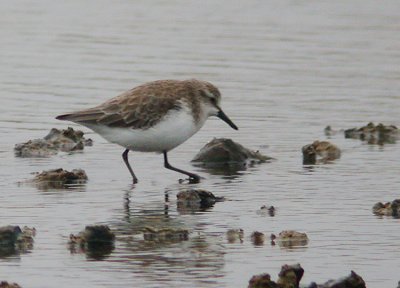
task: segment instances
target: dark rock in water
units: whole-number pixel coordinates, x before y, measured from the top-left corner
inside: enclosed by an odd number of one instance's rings
[[[68,171],[61,168],[57,169],[54,169],[41,172],[43,173],[38,174],[34,177],[33,181],[38,187],[43,189],[56,188],[64,188],[68,185],[85,183],[88,178],[84,170],[80,169],[73,169],[72,171]]]
[[[189,238],[189,231],[186,229],[181,229],[167,228],[157,229],[150,227],[146,227],[144,228],[144,232],[143,234],[144,240],[154,242],[174,242],[187,241]]]
[[[281,287],[294,288],[298,288],[304,273],[304,269],[302,268],[300,264],[295,264],[293,265],[283,265],[279,274],[279,278],[277,282],[280,288]]]
[[[368,143],[369,144],[377,144],[382,145],[388,143],[394,143],[400,139],[400,131],[396,126],[392,125],[385,125],[381,124],[375,125],[372,121],[366,125],[359,128],[352,128],[344,130],[334,130],[331,126],[327,126],[324,130],[325,135],[330,136],[334,135],[338,133],[344,133],[345,138],[359,139]]]
[[[250,279],[248,287],[251,288],[300,288],[300,282],[304,274],[304,270],[299,263],[294,265],[283,265],[279,274],[279,277],[277,282],[272,281],[270,275],[266,273],[254,276]],[[330,280],[323,284],[317,284],[313,282],[306,288],[365,288],[366,285],[363,279],[352,270],[349,276],[335,280]]]
[[[104,225],[95,225],[93,226],[87,226],[86,225],[85,230],[82,231],[77,235],[76,236],[72,234],[70,236],[70,243],[77,244],[81,246],[85,246],[87,244],[101,244],[99,243],[111,244],[114,242],[115,236],[108,226]]]
[[[90,139],[85,139],[83,132],[79,130],[75,130],[69,126],[67,129],[59,130],[55,128],[51,129],[48,135],[47,135],[42,139],[59,145],[61,151],[68,151],[79,150],[83,149],[82,145],[85,146],[91,146],[94,142]]]
[[[15,245],[18,238],[21,233],[22,235],[22,231],[20,227],[18,226],[2,226],[4,227],[0,227],[0,245]]]
[[[6,256],[11,255],[22,252],[27,252],[33,248],[33,242],[34,242],[33,238],[36,234],[36,229],[27,227],[26,226],[21,229],[19,226],[14,226],[11,225],[7,226],[0,227],[0,256]]]
[[[276,282],[272,281],[270,275],[267,273],[262,274],[256,275],[251,278],[249,282],[248,288],[280,288],[280,287]]]
[[[181,211],[191,210],[192,211],[204,210],[213,206],[217,202],[225,200],[221,197],[217,197],[212,193],[208,191],[201,189],[187,189],[189,190],[182,191],[177,194],[177,200],[178,210]]]
[[[84,133],[79,130],[75,130],[69,126],[68,129],[60,130],[54,128],[42,139],[38,139],[30,140],[24,143],[16,144],[14,150],[16,156],[23,157],[48,157],[56,154],[60,151],[64,152],[68,152],[82,150],[84,149],[84,146],[92,146],[92,139],[84,139]]]
[[[269,207],[265,205],[263,205],[258,211],[257,209],[257,214],[260,215],[268,215],[272,217],[274,217],[276,212],[276,208],[273,206],[269,206]]]
[[[199,165],[208,166],[214,166],[235,164],[236,165],[242,165],[266,162],[273,159],[273,158],[263,155],[259,152],[250,150],[235,142],[230,139],[220,138],[214,138],[211,142],[207,143],[192,160],[192,162],[197,163],[202,163]]]
[[[264,233],[257,231],[256,231],[251,234],[251,239],[252,243],[256,246],[261,246],[263,245],[265,240],[265,236]]]
[[[384,204],[381,202],[376,203],[373,207],[372,209],[374,214],[376,215],[383,216],[387,216],[400,217],[400,199],[396,199],[391,202],[388,202]]]
[[[365,126],[358,128],[353,128],[345,130],[345,138],[359,139],[368,143],[369,144],[377,144],[382,145],[388,143],[395,143],[400,138],[400,134],[399,130],[396,126],[392,125],[387,126],[382,124],[375,125],[374,123],[370,122]]]
[[[58,149],[57,148],[54,144],[47,141],[43,139],[34,139],[24,143],[16,144],[14,148],[15,154],[16,156],[21,157],[48,157],[52,155],[54,155],[58,153]]]
[[[327,163],[336,159],[340,158],[341,152],[339,148],[335,145],[327,141],[320,141],[316,140],[311,144],[306,145],[302,147],[303,159],[303,165],[311,165],[316,164]]]
[[[353,271],[352,270],[350,275],[340,279],[336,280],[330,280],[323,284],[318,284],[314,283],[314,282],[309,285],[308,288],[363,288],[367,287],[363,279]]]
[[[239,228],[241,229],[230,229],[226,232],[226,236],[228,243],[234,243],[238,240],[241,242],[239,243],[243,243],[244,232],[243,229]]]
[[[0,288],[22,288],[21,286],[16,283],[9,283],[6,281],[1,281],[0,284]]]
[[[299,232],[292,230],[285,230],[281,232],[280,232],[278,236],[274,235],[276,234],[271,234],[272,245],[275,245],[275,241],[279,246],[283,248],[291,248],[301,246],[305,246],[307,245],[309,240],[307,234],[305,233]]]
[[[86,180],[88,179],[86,174],[84,170],[80,169],[74,169],[70,172],[61,168],[57,168],[59,169],[54,169],[45,171],[35,176],[34,180],[37,181],[51,181],[62,182],[65,184],[73,183],[74,181],[81,180]]]
[[[272,281],[270,275],[266,273],[254,276],[250,279],[248,287],[251,288],[298,288],[302,277],[304,273],[304,269],[298,264],[293,265],[283,265],[279,274],[279,277],[277,282]]]
[[[79,252],[77,251],[86,253],[88,257],[98,260],[102,259],[113,251],[114,245],[115,236],[108,226],[104,225],[96,225],[92,226],[86,226],[84,231],[80,231],[78,235],[70,234],[69,243],[71,252],[74,253]]]
[[[344,131],[343,129],[337,130],[335,130],[329,125],[324,128],[324,134],[327,136],[331,136],[335,135],[339,133],[343,133]]]

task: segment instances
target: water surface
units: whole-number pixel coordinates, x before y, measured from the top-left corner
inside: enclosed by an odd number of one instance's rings
[[[245,287],[252,275],[268,271],[275,280],[282,264],[300,263],[306,271],[302,283],[319,282],[347,275],[353,270],[363,277],[369,287],[396,287],[400,263],[398,219],[376,217],[370,212],[374,203],[399,198],[399,144],[376,146],[334,135],[330,140],[342,149],[342,158],[329,166],[302,167],[300,148],[317,139],[326,139],[322,130],[327,124],[339,129],[364,125],[371,121],[399,125],[400,48],[400,3],[396,1],[234,1],[66,1],[38,1],[1,1],[0,6],[0,33],[2,54],[0,58],[1,111],[0,116],[0,225],[9,224],[35,226],[38,232],[31,253],[0,257],[0,279],[17,282],[24,287],[127,287]],[[210,119],[199,133],[169,154],[171,164],[200,174],[207,179],[192,187],[207,189],[228,199],[205,212],[187,213],[177,209],[176,194],[188,184],[178,184],[179,175],[163,168],[161,155],[132,153],[130,157],[140,183],[132,188],[129,174],[121,159],[123,149],[82,128],[94,141],[94,146],[72,155],[65,154],[39,159],[15,158],[13,144],[45,136],[52,127],[80,126],[54,120],[55,115],[92,106],[146,81],[168,79],[202,78],[216,84],[222,92],[224,110],[241,130],[235,131],[218,119]],[[191,165],[190,160],[201,147],[214,137],[226,137],[278,159],[271,163],[252,167],[231,175],[214,174]],[[89,224],[108,224],[117,234],[115,249],[103,259],[94,259],[88,255],[70,252],[66,244],[70,233],[77,233]],[[41,190],[29,185],[17,184],[33,177],[31,173],[59,167],[85,169],[89,177],[88,183],[75,189]],[[285,249],[268,244],[254,247],[249,236],[255,230],[268,234],[293,229],[309,234],[310,242],[305,248]],[[191,230],[188,242],[148,244],[138,231],[143,226],[184,228]],[[224,234],[230,228],[244,228],[244,242],[228,243]],[[273,205],[278,208],[275,218],[255,213],[263,205]]]

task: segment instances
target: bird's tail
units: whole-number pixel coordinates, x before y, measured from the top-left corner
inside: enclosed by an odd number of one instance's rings
[[[59,115],[55,118],[58,120],[71,120],[73,114],[65,114],[61,115]]]
[[[100,118],[104,116],[104,112],[97,108],[92,108],[90,109],[84,110],[65,114],[57,116],[56,119],[60,120],[64,120],[71,121],[77,123],[88,123],[95,122]]]

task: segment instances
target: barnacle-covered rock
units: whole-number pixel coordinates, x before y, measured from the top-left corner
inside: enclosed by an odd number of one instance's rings
[[[262,273],[264,274],[254,275],[249,281],[249,283],[248,288],[279,288],[278,284],[272,280],[271,281],[271,276],[267,273]]]
[[[366,288],[366,284],[362,277],[357,274],[353,271],[351,271],[350,275],[347,276],[336,280],[330,280],[323,284],[317,284],[314,282],[309,285],[308,288]]]
[[[277,282],[273,281],[268,273],[253,276],[249,282],[248,288],[300,288],[300,282],[304,274],[304,270],[299,263],[294,265],[282,265]],[[317,284],[314,282],[307,286],[307,288],[364,288],[367,286],[361,276],[357,275],[354,271],[351,271],[350,275],[336,280],[330,280],[323,284]],[[303,284],[301,287],[305,287]]]
[[[386,125],[380,124],[376,125],[371,122],[365,126],[358,128],[353,128],[345,130],[345,138],[359,139],[368,143],[369,144],[377,144],[382,145],[388,143],[395,143],[400,137],[400,131],[396,126],[392,125]]]
[[[273,160],[273,158],[266,156],[262,154],[258,151],[253,151],[242,146],[241,144],[237,143],[230,139],[222,138],[214,138],[213,140],[206,144],[192,160],[193,163],[204,166],[208,167],[226,165],[239,165],[244,166],[247,164],[261,163]]]
[[[243,243],[244,232],[243,229],[239,228],[240,229],[230,229],[226,232],[226,236],[228,243],[235,243],[236,241],[240,241],[240,243]]]
[[[32,181],[38,188],[46,189],[53,188],[63,188],[68,185],[75,184],[81,184],[86,182],[88,178],[84,170],[80,169],[73,169],[72,171],[68,171],[61,168],[53,169],[42,172],[36,175]]]
[[[157,242],[174,242],[187,241],[189,238],[189,232],[187,229],[173,228],[166,228],[158,229],[151,227],[144,227],[144,232],[143,234],[144,240],[148,241]]]
[[[1,281],[0,284],[0,288],[21,288],[21,286],[16,283],[10,283],[6,281]]]
[[[305,246],[307,245],[309,240],[307,235],[308,234],[299,232],[292,230],[285,230],[281,232],[280,232],[278,236],[271,234],[272,245],[276,243],[275,242],[281,247],[288,248],[290,248],[298,246]]]
[[[252,243],[256,246],[261,246],[263,245],[265,240],[265,236],[264,233],[258,231],[254,231],[251,235],[251,239]]]
[[[267,273],[256,275],[251,278],[249,282],[248,288],[298,288],[302,277],[304,273],[304,270],[299,263],[294,265],[282,265],[277,282],[272,281],[270,275]]]
[[[109,227],[105,225],[93,225],[89,226],[86,226],[84,230],[80,232],[76,235],[70,234],[70,244],[78,244],[82,247],[89,244],[111,244],[114,242],[115,236]]]
[[[217,197],[209,191],[201,189],[186,189],[188,190],[180,191],[177,195],[177,202],[178,210],[181,212],[191,211],[191,212],[208,209],[213,206],[217,202],[223,201],[225,199],[221,197]]]
[[[372,209],[374,214],[376,215],[383,216],[388,216],[399,217],[400,215],[400,199],[396,199],[391,202],[387,202],[385,203],[379,202],[374,205]]]
[[[329,137],[329,136],[333,136],[339,133],[343,133],[344,131],[343,129],[337,130],[334,129],[329,125],[324,128],[324,134]]]
[[[335,145],[327,141],[320,141],[316,140],[311,144],[306,145],[302,147],[303,159],[303,164],[308,165],[326,163],[334,160],[340,158],[341,152],[339,148]]]
[[[264,216],[268,215],[272,217],[274,217],[276,212],[276,208],[273,206],[269,206],[263,205],[263,207],[262,205],[258,211],[257,209],[257,213],[258,215],[262,215]]]
[[[22,252],[27,252],[33,248],[34,238],[36,234],[36,229],[25,226],[22,229],[18,226],[9,225],[7,226],[0,227],[0,255],[10,255]]]
[[[302,279],[304,273],[304,269],[302,268],[300,264],[288,265],[286,264],[281,267],[281,269],[277,283],[279,287],[286,288],[295,288],[299,287],[300,280]]]
[[[115,235],[107,225],[89,225],[91,226],[86,226],[84,230],[78,233],[77,235],[71,234],[70,235],[68,244],[71,252],[73,253],[82,252],[86,253],[88,257],[99,260],[110,254],[114,250],[114,245]]]
[[[67,129],[61,130],[54,128],[42,139],[35,139],[22,143],[16,144],[14,148],[15,155],[19,157],[48,157],[56,154],[60,151],[65,152],[69,152],[74,151],[83,150],[85,146],[92,146],[92,139],[85,139],[83,132],[79,130],[75,130],[69,126]]]

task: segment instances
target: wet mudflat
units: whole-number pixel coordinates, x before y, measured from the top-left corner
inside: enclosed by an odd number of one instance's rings
[[[353,270],[364,279],[368,287],[396,287],[399,277],[398,218],[389,216],[377,216],[372,213],[373,204],[399,198],[399,143],[372,144],[358,139],[346,139],[341,132],[327,138],[323,130],[328,124],[337,130],[364,126],[369,122],[400,126],[398,115],[399,93],[400,39],[394,35],[400,30],[399,4],[396,0],[377,3],[373,1],[299,2],[288,1],[272,2],[247,1],[233,6],[232,1],[154,1],[145,3],[98,1],[94,3],[78,1],[5,2],[0,3],[0,35],[2,40],[0,64],[0,224],[36,227],[33,249],[17,253],[0,255],[0,280],[15,282],[24,287],[125,287],[245,287],[253,275],[269,272],[275,279],[282,265],[300,263],[305,270],[302,283],[322,283],[331,278],[346,276]],[[146,81],[169,78],[201,78],[214,83],[223,92],[223,109],[240,128],[235,132],[219,119],[210,119],[199,133],[168,155],[172,165],[198,173],[206,178],[197,185],[179,184],[180,175],[162,168],[162,155],[131,153],[131,161],[140,182],[133,187],[130,183],[130,176],[121,159],[122,148],[109,143],[82,127],[70,125],[84,131],[94,144],[82,151],[64,152],[46,158],[21,158],[14,155],[14,144],[46,136],[51,128],[66,129],[66,123],[53,119],[58,114],[92,106]],[[268,163],[227,171],[192,165],[190,161],[203,146],[215,137],[228,138],[276,159]],[[71,250],[68,244],[70,234],[82,231],[87,225],[107,225],[115,234],[114,246],[103,251]],[[59,168],[69,170],[84,169],[88,177],[87,183],[47,189],[26,183],[38,172]],[[303,166],[301,147],[317,140],[327,140],[341,148],[341,157],[331,163]],[[175,195],[189,188],[204,189],[225,200],[206,210],[179,206]],[[288,247],[270,244],[269,234],[292,230],[308,233],[307,245]],[[229,229],[243,229],[243,238],[228,242],[226,233]],[[255,245],[250,237],[255,230],[267,235],[262,245]],[[258,212],[263,205],[276,207],[274,215]]]

